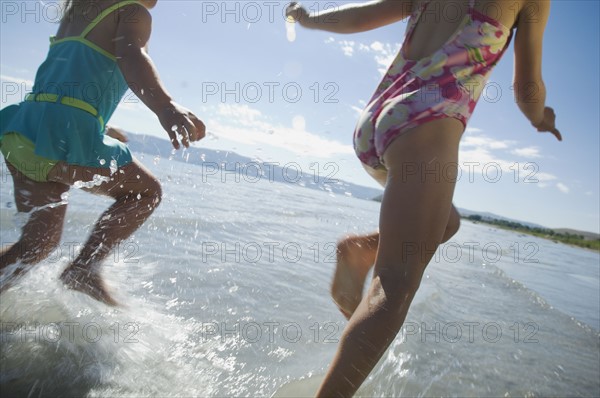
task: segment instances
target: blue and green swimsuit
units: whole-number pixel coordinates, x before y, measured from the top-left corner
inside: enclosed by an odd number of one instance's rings
[[[58,40],[52,37],[49,51],[46,59],[38,69],[32,91],[22,103],[4,108],[0,114],[0,146],[6,160],[25,175],[37,181],[45,181],[52,165],[61,161],[74,165],[103,168],[120,167],[132,162],[132,156],[127,146],[119,141],[105,135],[105,124],[110,118],[127,90],[128,86],[118,66],[116,57],[85,38],[97,24],[120,7],[135,3],[135,0],[129,0],[117,3],[103,11],[79,36],[68,37]]]

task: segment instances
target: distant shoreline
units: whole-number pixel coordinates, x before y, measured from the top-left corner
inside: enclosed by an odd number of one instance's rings
[[[552,229],[540,227],[530,227],[517,222],[495,219],[491,219],[485,218],[479,215],[462,216],[462,218],[476,223],[482,223],[494,226],[503,229],[526,234],[553,241],[556,243],[562,243],[577,247],[591,250],[595,252],[600,252],[600,238],[595,239],[587,238],[581,234],[565,232],[558,232]]]

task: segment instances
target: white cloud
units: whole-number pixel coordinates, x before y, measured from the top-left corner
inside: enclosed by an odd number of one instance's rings
[[[506,140],[497,140],[487,136],[483,135],[467,135],[462,138],[461,145],[464,147],[473,147],[491,149],[506,149],[516,144],[514,141]]]
[[[354,49],[352,46],[346,45],[347,46],[342,46],[342,48],[341,48],[345,56],[351,57],[354,53]]]
[[[484,131],[483,129],[475,127],[467,127],[465,130],[466,133],[480,133]]]
[[[540,153],[540,149],[537,147],[524,147],[522,148],[518,148],[513,150],[511,153],[515,154],[515,155],[527,158],[538,158],[542,157]]]
[[[564,184],[559,182],[559,183],[556,184],[556,187],[562,192],[566,194],[569,193],[570,189]]]
[[[541,182],[549,182],[557,179],[557,177],[549,173],[543,173],[545,172],[538,173],[529,169],[531,173],[530,178]]]
[[[356,42],[347,40],[341,40],[337,43],[339,44],[340,48],[344,54],[345,55],[349,57],[353,56],[356,48]]]
[[[539,164],[529,161],[518,161],[507,155],[515,155],[533,157],[541,157],[536,147],[515,148],[519,142],[508,140],[498,140],[482,134],[483,130],[476,128],[468,128],[467,133],[461,142],[460,155],[460,163],[463,171],[473,172],[481,176],[487,169],[490,173],[498,169],[508,177],[520,182],[531,184],[541,188],[549,187],[551,183],[560,184],[559,190],[569,189],[563,184],[557,182],[558,177],[552,174],[539,171]]]
[[[543,173],[545,172],[540,173],[535,171],[530,168],[525,171],[524,178],[523,176],[524,181],[535,183],[539,188],[545,188],[549,186],[551,181],[557,180],[557,177],[549,173]]]
[[[382,76],[383,76],[395,58],[402,43],[384,43],[377,41],[370,43],[361,43],[353,41],[343,40],[337,41],[332,37],[330,37],[324,41],[327,44],[337,44],[345,56],[352,56],[358,52],[373,55],[373,59],[379,67],[378,70]]]
[[[346,145],[334,140],[327,139],[306,130],[305,120],[302,115],[298,115],[290,122],[290,126],[286,126],[272,123],[258,110],[245,105],[219,104],[215,112],[217,116],[216,120],[211,120],[206,124],[211,126],[211,133],[218,137],[245,144],[254,145],[266,145],[287,150],[300,155],[310,155],[311,157],[326,158],[341,154],[353,154],[354,150],[350,145]]]
[[[31,88],[34,84],[33,80],[22,78],[6,75],[0,75],[0,80],[7,82],[17,83],[18,84],[27,86]]]
[[[247,105],[237,105],[232,104],[220,103],[217,108],[217,114],[229,118],[232,120],[244,124],[251,124],[258,120],[263,114],[258,110],[251,108]]]
[[[378,41],[374,41],[370,46],[371,50],[378,52],[383,52],[384,50],[384,44]]]

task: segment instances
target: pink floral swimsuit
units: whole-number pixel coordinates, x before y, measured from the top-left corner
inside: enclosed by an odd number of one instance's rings
[[[404,57],[404,48],[401,49],[360,118],[354,136],[355,151],[362,162],[373,168],[383,167],[383,154],[394,139],[413,128],[431,121],[450,117],[459,119],[465,127],[486,84],[488,76],[507,48],[513,31],[473,8],[474,0],[470,0],[469,9],[456,31],[443,46],[432,54],[417,60],[409,60]],[[410,39],[417,23],[429,3],[425,0],[410,18],[405,39],[405,44]]]

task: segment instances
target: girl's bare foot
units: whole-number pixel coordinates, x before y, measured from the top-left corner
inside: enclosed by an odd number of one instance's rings
[[[97,271],[72,265],[67,268],[60,276],[61,281],[69,288],[86,294],[93,298],[110,306],[117,306],[118,302],[111,297],[100,275]]]
[[[349,320],[362,299],[362,293],[365,280],[368,273],[375,261],[379,239],[379,234],[362,236],[349,237],[341,241],[337,247],[337,263],[331,289],[332,298],[346,318]]]

